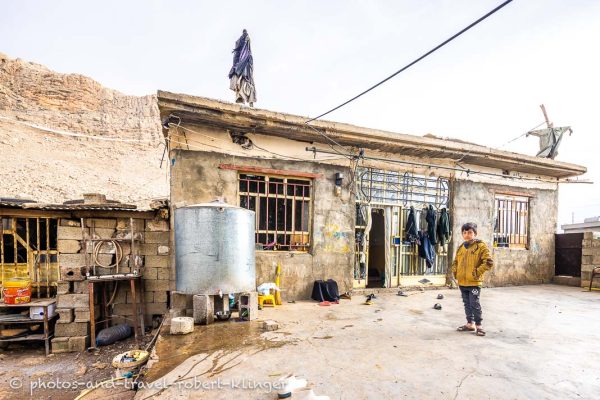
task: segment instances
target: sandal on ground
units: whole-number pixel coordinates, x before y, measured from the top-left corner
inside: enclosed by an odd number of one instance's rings
[[[464,331],[475,332],[476,330],[476,328],[468,326],[469,325],[462,325],[464,326],[459,326],[457,329],[457,331]]]
[[[482,328],[476,328],[476,335],[479,336],[485,336],[486,334],[485,330]]]

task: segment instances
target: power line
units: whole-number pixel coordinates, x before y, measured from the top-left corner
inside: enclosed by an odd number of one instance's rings
[[[383,80],[357,95],[349,100],[326,112],[305,122],[308,123],[318,119],[348,104],[381,85],[428,56],[470,29],[512,2],[512,0],[507,0],[480,18],[432,49],[427,52],[418,58],[394,73]]]

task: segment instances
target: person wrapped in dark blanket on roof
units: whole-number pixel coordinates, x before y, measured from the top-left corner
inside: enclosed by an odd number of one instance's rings
[[[236,103],[248,103],[251,108],[256,101],[256,91],[253,78],[253,60],[250,43],[250,38],[245,28],[242,34],[235,44],[233,61],[233,65],[229,73],[230,85],[230,89],[234,91],[236,95]]]

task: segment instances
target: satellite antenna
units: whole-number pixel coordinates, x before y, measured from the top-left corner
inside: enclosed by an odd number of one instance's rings
[[[547,127],[546,129],[534,130],[528,132],[526,136],[530,136],[530,135],[539,137],[539,141],[540,149],[536,156],[540,157],[554,159],[558,154],[558,148],[561,142],[563,135],[568,131],[570,136],[572,133],[571,127],[554,127],[553,123],[549,121],[546,110],[543,104],[540,107],[544,115]]]

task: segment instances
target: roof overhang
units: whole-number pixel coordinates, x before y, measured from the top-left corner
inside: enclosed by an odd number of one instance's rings
[[[398,154],[403,156],[450,161],[461,161],[462,163],[511,171],[532,174],[560,179],[581,175],[587,172],[587,168],[579,165],[521,154],[453,140],[403,134],[360,127],[348,124],[320,120],[312,122],[311,126],[319,130],[342,145]],[[182,123],[203,126],[207,126],[240,132],[248,132],[285,138],[313,143],[327,143],[326,138],[304,123],[310,118],[248,107],[201,97],[157,91],[158,104],[162,121],[171,114],[181,118]],[[164,135],[169,131],[163,130]]]

